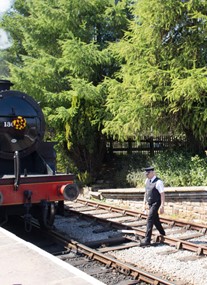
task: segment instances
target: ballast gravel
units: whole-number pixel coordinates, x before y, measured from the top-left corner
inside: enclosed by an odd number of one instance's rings
[[[108,253],[112,256],[124,262],[126,262],[138,267],[141,269],[156,275],[164,279],[166,279],[181,285],[207,285],[207,258],[203,256],[197,256],[196,253],[185,250],[176,250],[175,247],[171,247],[167,245],[159,244],[158,245],[143,248],[139,246],[117,251],[112,251]],[[96,226],[86,221],[80,221],[73,217],[57,217],[55,223],[55,227],[62,233],[72,238],[77,239],[81,242],[93,241],[107,238],[110,236],[117,235],[116,231],[103,232],[99,233],[94,233],[94,230],[100,228],[100,226]],[[196,243],[200,243],[205,244],[207,241],[207,235],[201,238],[197,238],[193,240]]]
[[[117,235],[117,231],[109,231],[98,233],[94,233],[95,230],[102,228],[102,227],[98,225],[94,225],[94,224],[84,220],[80,221],[80,220],[73,217],[62,217],[56,216],[56,218],[54,224],[55,228],[62,234],[64,234],[73,239],[79,240],[80,242],[85,243],[89,241],[94,241],[103,239],[107,239],[110,235],[111,236]]]
[[[154,246],[142,248],[140,247],[135,247],[125,250],[114,252],[110,252],[110,256],[111,255],[124,262],[131,262],[135,265],[154,274],[157,273],[160,275],[162,273],[161,277],[167,279],[178,282],[183,285],[207,285],[207,259],[204,257],[200,257],[196,258],[196,254],[191,252],[178,250],[175,254],[172,247],[164,245],[159,245],[154,247]],[[163,256],[162,253],[167,252]],[[192,258],[193,260],[189,260]],[[169,252],[172,251],[172,253]]]

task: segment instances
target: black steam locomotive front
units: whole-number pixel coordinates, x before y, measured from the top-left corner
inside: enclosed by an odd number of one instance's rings
[[[8,215],[24,215],[26,223],[28,225],[28,217],[32,216],[38,219],[41,225],[47,228],[51,227],[53,223],[55,215],[55,206],[57,201],[59,212],[63,212],[64,207],[63,203],[64,199],[69,200],[73,200],[77,198],[78,194],[78,189],[74,180],[75,178],[73,174],[57,174],[56,171],[54,144],[53,142],[44,142],[43,139],[45,131],[45,122],[43,113],[38,103],[30,96],[22,92],[9,90],[11,83],[5,80],[0,80],[0,219],[7,220]]]
[[[40,108],[36,102],[30,97],[27,94],[16,91],[4,91],[0,93],[0,157],[6,159],[13,159],[13,155],[15,151],[19,151],[20,157],[25,157],[34,151],[42,140],[44,135],[45,125],[44,117]]]
[[[44,161],[42,161],[40,157],[41,149],[45,149],[43,140],[45,129],[45,122],[43,113],[38,103],[33,98],[22,92],[9,90],[11,83],[6,80],[0,80],[0,157],[1,161],[0,168],[0,176],[14,173],[14,165],[13,161],[15,152],[18,152],[19,157],[21,160],[20,173],[45,173],[49,170]],[[48,145],[49,149],[54,146],[52,144]],[[36,152],[37,148],[39,152]]]

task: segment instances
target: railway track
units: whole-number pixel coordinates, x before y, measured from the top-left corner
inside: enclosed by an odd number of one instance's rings
[[[101,203],[83,199],[78,199],[75,203],[67,202],[68,209],[72,212],[89,218],[99,222],[107,224],[121,230],[124,233],[133,235],[141,238],[145,236],[145,230],[144,228],[146,224],[147,215],[143,214],[142,212],[125,209],[119,207],[108,205]],[[207,242],[206,238],[207,226],[169,218],[160,218],[161,222],[162,222],[167,233],[167,236],[160,236],[154,230],[152,235],[154,243],[162,243],[167,244],[176,248],[177,249],[183,249],[188,250],[194,252],[199,255],[207,255]],[[194,239],[204,237],[203,242],[197,243]]]
[[[207,263],[206,251],[207,247],[206,227],[205,225],[167,218],[160,218],[163,224],[167,235],[164,238],[157,234],[156,229],[153,233],[153,244],[148,248],[143,248],[139,247],[140,238],[144,237],[145,233],[146,221],[147,216],[141,212],[137,211],[129,210],[85,199],[79,199],[75,202],[70,202],[65,205],[66,214],[66,219],[76,216],[76,219],[85,219],[85,226],[88,230],[92,225],[100,224],[102,228],[95,229],[88,235],[92,235],[100,233],[100,237],[93,240],[87,239],[83,243],[103,253],[107,253],[125,263],[129,263],[136,265],[150,273],[157,274],[166,280],[170,280],[174,284],[184,284],[188,285],[192,284],[201,285],[205,284],[207,277],[206,273]],[[149,265],[146,260],[151,260]],[[86,235],[83,228],[83,235]]]
[[[42,231],[36,221],[32,222],[32,232],[24,232],[22,225],[24,221],[18,218],[4,226],[6,228],[25,240],[34,244],[59,258],[64,261],[67,262],[108,285],[125,285],[134,284],[147,285],[151,284],[164,285],[173,285],[178,284],[168,280],[166,280],[156,275],[143,270],[129,263],[123,262],[116,258],[115,258],[108,254],[109,248],[111,251],[113,245],[119,243],[124,240],[118,239],[116,233],[113,239],[113,241],[109,239],[105,245],[103,239],[100,243],[96,238],[87,245],[69,237],[71,233],[67,234],[61,232],[58,228],[54,228],[54,230],[48,231]],[[83,219],[76,217],[77,221],[75,226],[79,227],[81,223],[83,226]],[[63,224],[61,225],[68,226],[60,215],[58,222]],[[97,223],[93,225],[97,228]]]
[[[75,202],[67,202],[65,205],[65,216],[56,216],[54,231],[42,232],[43,236],[41,240],[37,245],[55,255],[59,258],[75,266],[108,285],[150,284],[189,285],[193,284],[200,285],[204,285],[207,280],[205,276],[201,278],[189,276],[187,265],[191,264],[190,267],[193,275],[195,267],[200,274],[207,269],[206,244],[206,227],[202,225],[176,220],[162,218],[162,222],[168,235],[162,239],[154,230],[153,234],[153,243],[151,247],[145,248],[139,247],[140,238],[144,237],[147,216],[140,212],[120,208],[105,204],[83,199],[79,199]],[[196,262],[203,262],[202,266],[196,268]],[[32,232],[30,237],[41,236]],[[170,263],[172,263],[174,272],[170,269]],[[159,264],[163,261],[165,268]],[[34,230],[38,226],[34,224],[33,226]],[[186,273],[184,277],[182,273]]]
[[[6,229],[11,231],[23,239],[34,244],[64,261],[67,262],[108,285],[127,285],[132,284],[147,285],[151,284],[164,285],[176,285],[168,280],[165,280],[157,276],[140,269],[130,264],[124,263],[115,258],[114,258],[107,254],[107,250],[103,252],[90,247],[76,240],[69,238],[68,234],[62,234],[56,229],[49,231],[42,231],[37,222],[33,219],[31,232],[25,232],[22,226],[23,220],[18,217],[5,226]],[[59,223],[63,218],[59,217]],[[81,218],[78,222],[82,223]],[[103,245],[102,249],[104,249]]]
[[[50,231],[48,234],[54,238],[54,240],[64,245],[67,250],[64,255],[62,252],[59,256],[62,260],[68,261],[74,265],[81,265],[81,269],[83,270],[82,266],[88,266],[89,260],[96,261],[102,265],[96,264],[93,268],[93,276],[100,277],[99,275],[105,275],[109,273],[109,279],[114,279],[113,283],[105,283],[108,284],[118,284],[122,285],[133,284],[146,284],[169,285],[173,285],[177,284],[167,280],[165,280],[157,276],[144,271],[139,269],[139,268],[126,263],[124,263],[108,255],[103,251],[96,250],[92,248],[74,240],[69,239],[55,231]],[[78,261],[75,257],[75,263],[71,261],[74,257],[74,255],[70,250],[88,257],[87,260],[79,257]],[[120,274],[128,277],[120,277]],[[117,279],[121,279],[119,283]]]

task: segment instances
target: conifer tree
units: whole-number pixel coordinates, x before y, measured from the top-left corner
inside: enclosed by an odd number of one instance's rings
[[[207,2],[202,0],[192,1],[170,0],[166,1],[156,0],[138,0],[133,7],[133,18],[130,24],[130,30],[126,32],[124,38],[118,43],[112,44],[111,49],[122,65],[115,79],[110,79],[106,82],[109,92],[107,102],[108,118],[106,118],[104,131],[119,139],[136,138],[141,134],[159,133],[176,135],[185,134],[191,147],[198,153],[204,146],[206,141],[207,99],[207,47]]]
[[[126,1],[98,0],[38,0],[34,1],[16,0],[13,9],[3,18],[2,25],[11,35],[14,44],[5,52],[10,68],[10,79],[14,84],[14,88],[28,93],[41,103],[47,119],[48,126],[47,137],[58,140],[60,151],[66,150],[66,160],[72,159],[79,171],[88,173],[95,177],[102,163],[106,145],[105,136],[101,133],[106,95],[105,89],[101,84],[106,75],[110,77],[116,68],[111,56],[107,49],[109,42],[116,41],[122,37],[127,25],[127,6]]]

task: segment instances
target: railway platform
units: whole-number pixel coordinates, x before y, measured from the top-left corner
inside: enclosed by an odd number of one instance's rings
[[[5,285],[64,285],[68,284],[77,285],[103,285],[105,284],[72,266],[32,244],[23,240],[6,230],[0,227],[0,253],[1,251],[0,260],[0,284]]]

